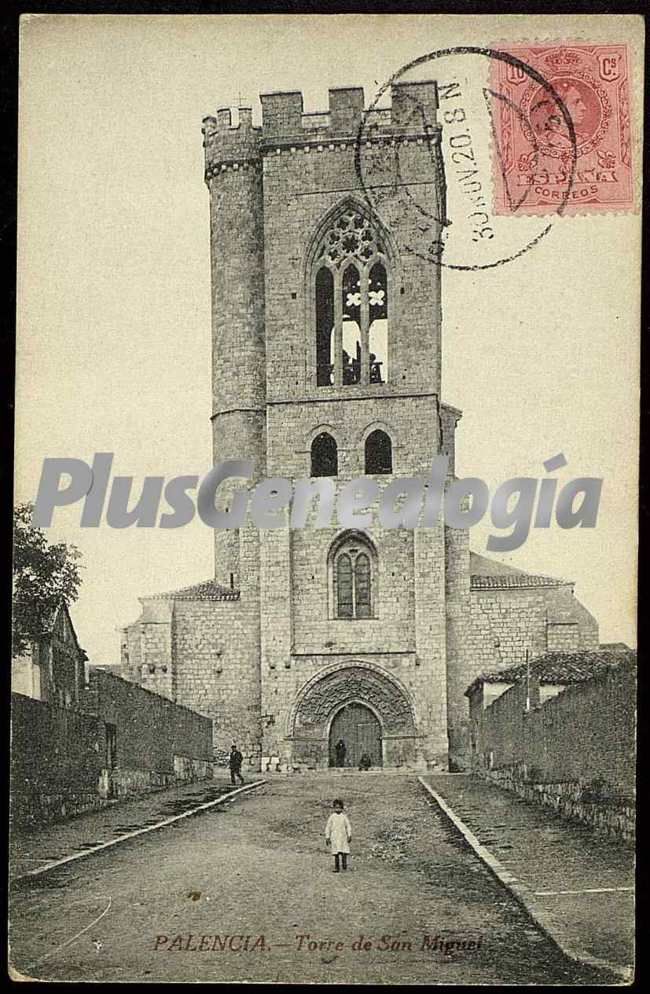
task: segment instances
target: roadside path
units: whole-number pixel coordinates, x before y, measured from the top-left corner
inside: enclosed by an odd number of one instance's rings
[[[85,813],[66,821],[54,823],[32,831],[11,833],[9,847],[11,880],[41,869],[52,863],[89,850],[97,846],[151,826],[203,804],[209,803],[234,790],[227,775],[215,779],[156,791],[132,800],[115,802],[97,811]]]
[[[477,859],[413,776],[343,778],[322,774],[273,778],[259,788],[161,830],[142,835],[18,885],[11,898],[11,961],[21,974],[46,980],[138,982],[192,981],[473,984],[602,984],[604,975],[569,962]],[[354,831],[350,871],[336,875],[322,837],[333,796],[343,797]]]
[[[430,784],[473,835],[524,888],[532,907],[540,913],[549,931],[564,948],[569,948],[583,959],[604,960],[624,970],[631,969],[634,959],[634,853],[632,847],[598,834],[588,827],[566,820],[548,809],[535,805],[496,785],[468,775],[428,775],[422,779]]]

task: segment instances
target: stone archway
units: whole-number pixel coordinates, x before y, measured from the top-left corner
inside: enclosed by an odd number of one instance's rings
[[[337,715],[353,704],[366,709],[376,720],[382,742],[379,754],[384,765],[398,765],[411,759],[415,749],[416,729],[408,693],[398,680],[385,670],[364,663],[357,662],[329,669],[314,677],[302,689],[295,704],[290,721],[289,736],[293,743],[293,759],[310,767],[325,768],[330,765],[330,732]],[[364,731],[360,730],[355,740],[363,741]],[[367,724],[372,726],[372,720],[367,718]]]

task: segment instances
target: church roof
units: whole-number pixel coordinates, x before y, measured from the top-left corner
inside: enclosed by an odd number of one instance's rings
[[[223,586],[213,579],[209,579],[199,583],[175,590],[156,594],[147,599],[159,600],[214,601],[235,601],[240,599],[240,591]]]
[[[532,574],[472,552],[470,552],[470,589],[532,587],[552,587],[564,585],[572,582],[539,574]]]
[[[626,646],[622,648],[600,648],[596,650],[556,651],[548,652],[530,662],[530,672],[541,684],[566,685],[582,682],[592,679],[609,669],[625,663],[631,664],[636,662],[636,652]],[[527,664],[523,662],[503,669],[480,673],[464,694],[467,696],[481,685],[487,683],[516,683],[526,676]]]

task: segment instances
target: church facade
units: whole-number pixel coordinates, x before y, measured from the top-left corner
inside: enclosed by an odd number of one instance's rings
[[[441,269],[420,246],[438,240],[445,215],[445,184],[435,82],[393,85],[391,106],[363,118],[364,92],[357,88],[332,90],[326,114],[304,114],[300,92],[262,95],[262,128],[253,125],[251,109],[240,108],[236,126],[228,109],[204,120],[205,176],[210,195],[213,368],[213,461],[253,459],[256,477],[318,481],[334,477],[339,488],[354,478],[367,475],[383,489],[398,477],[428,477],[434,455],[447,454],[453,476],[456,426],[462,413],[441,399]],[[435,526],[411,529],[317,527],[317,501],[305,528],[215,530],[215,576],[192,587],[142,598],[142,616],[123,631],[122,664],[129,679],[213,718],[217,753],[236,743],[254,766],[264,757],[276,757],[283,767],[357,766],[365,755],[373,767],[462,768],[467,761],[467,687],[482,670],[503,668],[551,649],[595,648],[599,643],[596,621],[574,596],[572,583],[519,571],[469,552],[467,531]],[[407,201],[411,188],[426,195],[427,219]],[[226,489],[222,499],[227,506],[236,496]]]

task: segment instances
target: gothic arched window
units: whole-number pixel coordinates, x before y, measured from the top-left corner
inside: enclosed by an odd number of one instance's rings
[[[389,435],[380,429],[377,429],[369,434],[365,442],[365,474],[388,474],[392,473],[392,443]]]
[[[337,476],[338,472],[338,463],[337,444],[334,438],[328,432],[321,432],[313,441],[311,447],[311,477],[318,477]]]
[[[349,207],[339,214],[322,236],[316,252],[314,265],[316,325],[316,381],[318,386],[381,383],[387,382],[388,344],[388,284],[385,248],[377,230],[360,209]]]
[[[374,602],[373,575],[376,571],[374,552],[362,537],[351,536],[336,547],[333,557],[333,584],[335,617],[341,619],[368,619],[373,617]]]

